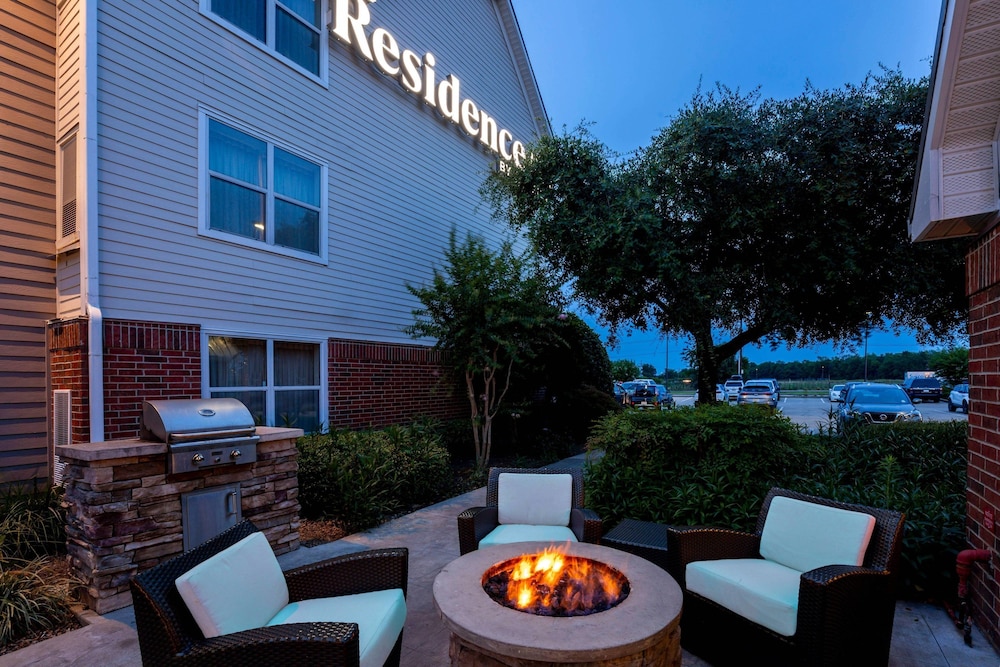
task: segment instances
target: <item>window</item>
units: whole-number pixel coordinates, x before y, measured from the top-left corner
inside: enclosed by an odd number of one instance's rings
[[[241,400],[248,408],[258,424],[299,428],[308,432],[317,431],[324,425],[322,393],[322,353],[321,344],[223,336],[208,336],[208,394],[212,397],[232,397]]]
[[[205,217],[202,229],[224,234],[223,238],[234,236],[275,249],[325,258],[326,250],[323,238],[325,167],[264,140],[210,118],[207,122],[207,173]]]
[[[304,70],[319,77],[323,63],[321,55],[324,51],[324,35],[320,25],[323,8],[323,0],[202,0],[208,3],[208,11],[240,31]]]

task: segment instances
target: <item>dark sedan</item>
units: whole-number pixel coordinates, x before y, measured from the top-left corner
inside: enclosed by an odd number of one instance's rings
[[[897,385],[891,385],[872,383],[859,383],[850,388],[838,412],[838,423],[842,427],[849,423],[888,424],[900,422],[922,422],[922,415],[914,406],[908,395]]]

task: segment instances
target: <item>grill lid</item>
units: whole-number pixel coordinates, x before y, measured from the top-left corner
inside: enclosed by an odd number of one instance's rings
[[[248,408],[236,398],[212,398],[208,399],[180,399],[144,401],[140,426],[140,438],[147,440],[155,440],[171,443],[189,442],[250,435],[255,433],[254,420]]]

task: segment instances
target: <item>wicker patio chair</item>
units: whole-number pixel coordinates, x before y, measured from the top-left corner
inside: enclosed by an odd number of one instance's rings
[[[715,665],[745,664],[832,666],[887,665],[895,607],[895,585],[905,517],[901,512],[839,502],[773,487],[765,498],[754,533],[699,527],[672,527],[668,529],[668,570],[684,591],[684,609],[682,619],[682,643],[685,648]],[[799,578],[797,606],[789,612],[794,620],[794,634],[786,635],[760,625],[720,604],[688,589],[689,563],[726,559],[761,559],[761,538],[772,501],[778,496],[871,515],[875,521],[861,565],[828,565],[802,572]]]
[[[247,519],[195,548],[137,575],[131,583],[137,629],[143,665],[147,667],[171,666],[302,665],[359,666],[359,629],[356,623],[335,622],[293,623],[251,629],[206,639],[174,583],[177,578],[197,565],[257,532],[257,528]],[[408,572],[408,553],[405,547],[358,552],[283,572],[291,602],[401,588],[405,598]],[[402,637],[401,631],[384,665],[399,665]],[[255,581],[247,581],[246,586],[253,586]]]
[[[469,508],[458,515],[458,526],[461,555],[478,549],[481,541],[492,533],[501,525],[500,516],[500,474],[563,475],[571,475],[571,491],[569,520],[567,526],[577,541],[599,544],[602,533],[602,523],[595,511],[583,507],[584,499],[582,470],[576,469],[539,469],[505,468],[494,467],[490,469],[488,478],[486,506]]]

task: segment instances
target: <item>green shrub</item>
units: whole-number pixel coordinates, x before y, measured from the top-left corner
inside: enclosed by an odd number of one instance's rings
[[[953,598],[956,585],[955,556],[964,546],[967,439],[965,422],[945,422],[848,428],[840,435],[826,429],[818,435],[804,435],[785,418],[759,410],[736,409],[724,405],[681,409],[665,413],[625,411],[605,418],[597,427],[587,447],[606,451],[603,459],[587,468],[587,503],[612,525],[625,517],[678,525],[712,525],[752,530],[768,488],[775,485],[832,499],[901,511],[906,514],[898,594],[906,598]]]
[[[33,632],[57,627],[68,621],[72,614],[69,578],[54,573],[48,568],[49,558],[41,558],[28,561],[6,558],[0,559],[0,647],[19,639]]]
[[[425,423],[406,427],[395,427],[374,431],[332,431],[327,434],[312,434],[299,439],[299,498],[304,518],[334,518],[345,530],[353,531],[373,526],[399,512],[437,499],[451,483],[451,470],[449,457],[433,427]]]
[[[61,505],[61,490],[49,489],[28,491],[11,486],[0,499],[0,557],[26,560],[65,552],[65,512]]]
[[[588,384],[583,384],[564,391],[552,406],[553,418],[552,428],[561,433],[565,433],[577,443],[584,443],[589,436],[595,422],[608,414],[621,410],[621,406],[608,391]]]
[[[963,421],[883,426],[862,426],[848,429],[840,436],[816,436],[807,466],[788,484],[791,488],[816,495],[904,512],[906,516],[900,572],[900,590],[907,597],[953,598],[956,587],[955,556],[965,545],[967,426]]]
[[[798,428],[787,418],[758,406],[748,406],[737,409],[723,405],[704,405],[695,409],[683,408],[670,411],[623,411],[611,414],[596,424],[587,448],[604,450],[604,458],[587,468],[587,503],[606,520],[616,522],[626,517],[672,524],[711,524],[743,529],[752,527],[762,497],[771,486],[788,477],[802,449],[802,436]]]
[[[65,552],[65,513],[60,503],[61,495],[58,490],[51,489],[28,491],[11,487],[0,498],[0,647],[36,631],[54,628],[66,622],[71,614],[72,597],[69,577],[55,573],[50,566],[54,557]]]

